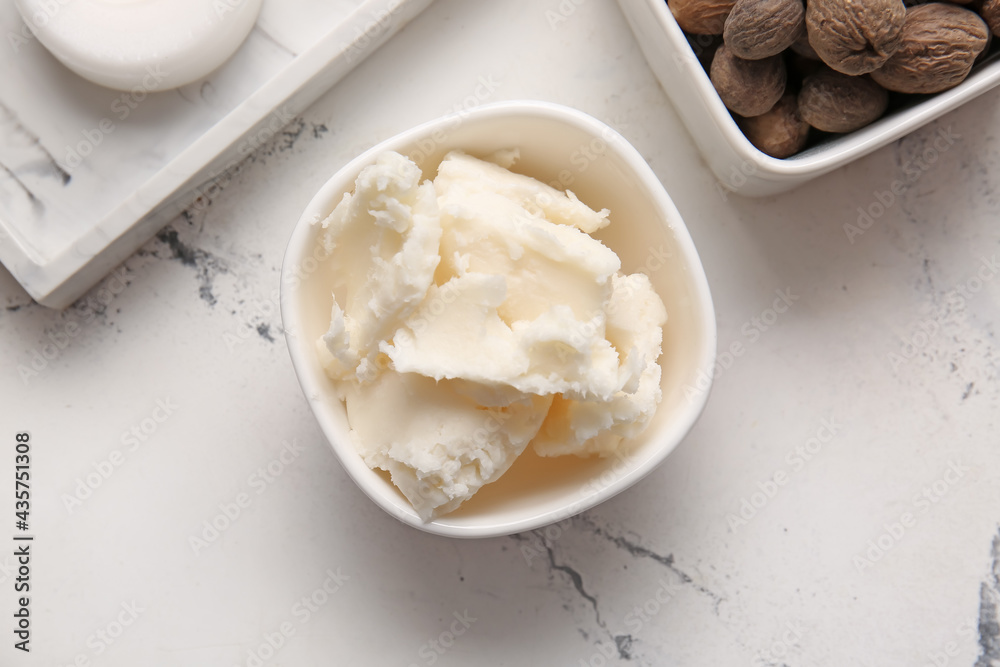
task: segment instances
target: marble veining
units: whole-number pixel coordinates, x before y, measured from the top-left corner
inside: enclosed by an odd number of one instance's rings
[[[182,212],[64,311],[39,307],[8,273],[0,274],[0,438],[28,428],[36,441],[38,573],[34,598],[37,645],[23,665],[164,665],[268,667],[321,664],[457,667],[472,665],[750,667],[1000,665],[1000,421],[1000,279],[998,91],[992,91],[898,142],[789,193],[757,201],[720,193],[716,182],[639,52],[616,2],[437,1],[317,102],[224,171]],[[380,140],[467,103],[527,98],[570,104],[614,125],[647,158],[682,213],[705,265],[718,315],[720,351],[739,341],[745,350],[718,373],[705,413],[683,443],[648,477],[605,503],[553,526],[508,538],[462,541],[429,536],[388,517],[354,485],[323,439],[288,360],[278,305],[280,263],[290,230],[312,196],[336,169]],[[54,188],[79,188],[82,168],[65,185],[27,136],[19,135],[38,177]],[[97,654],[95,633],[115,622],[125,603],[142,610],[137,621]],[[175,96],[174,105],[211,107],[222,90],[213,83]],[[753,324],[785,288],[798,299],[766,328]],[[909,182],[906,171],[944,136],[956,139]],[[0,608],[9,603],[11,558],[0,555]],[[875,202],[884,206],[859,237],[844,233]],[[31,125],[43,148],[58,158],[52,130]],[[10,462],[0,457],[0,498],[9,496]],[[483,100],[472,97],[481,78],[497,84]],[[894,202],[880,203],[896,178],[905,182]],[[837,424],[833,438],[816,438],[823,420]],[[260,35],[261,53],[281,50]],[[280,27],[266,29],[284,44]]]
[[[995,667],[1000,664],[1000,533],[992,540],[991,551],[992,564],[991,571],[980,587],[980,607],[978,624],[979,644],[982,651],[974,667]]]

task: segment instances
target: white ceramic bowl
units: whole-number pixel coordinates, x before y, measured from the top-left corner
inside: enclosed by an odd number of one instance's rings
[[[457,537],[492,537],[530,530],[567,518],[617,494],[653,470],[692,428],[708,397],[707,379],[714,363],[717,333],[712,302],[703,268],[684,223],[665,190],[638,152],[609,127],[577,110],[541,102],[514,102],[488,105],[420,125],[372,148],[339,170],[312,199],[292,233],[282,266],[281,311],[290,355],[304,393],[336,455],[359,487],[391,516],[427,532]],[[538,458],[527,449],[501,479],[488,485],[454,513],[425,524],[384,474],[368,468],[350,442],[345,409],[317,360],[315,341],[328,329],[332,303],[328,266],[319,261],[318,224],[353,187],[357,174],[383,151],[394,150],[414,159],[430,179],[444,154],[454,148],[479,156],[515,146],[522,156],[513,169],[547,182],[561,178],[588,206],[611,210],[611,225],[596,235],[620,255],[625,272],[646,271],[668,310],[661,361],[663,400],[650,426],[620,457],[604,459]]]
[[[789,190],[811,179],[831,171],[898,139],[1000,83],[1000,60],[994,59],[978,65],[973,73],[960,85],[907,108],[892,112],[869,126],[814,147],[787,159],[777,159],[760,152],[746,139],[719,97],[664,0],[618,0],[620,5],[651,68],[674,105],[710,167],[724,188],[749,196],[762,196]]]

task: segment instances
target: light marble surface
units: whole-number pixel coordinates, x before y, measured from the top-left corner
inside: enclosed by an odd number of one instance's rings
[[[721,195],[611,0],[438,1],[214,190],[70,309],[59,313],[35,306],[7,273],[0,280],[0,403],[2,543],[13,544],[13,435],[27,428],[33,439],[32,654],[15,653],[8,628],[0,652],[1,665],[254,665],[269,637],[281,646],[262,665],[1000,665],[997,609],[1000,604],[1000,473],[998,403],[1000,269],[983,268],[1000,255],[996,90],[885,149],[788,194],[760,201]],[[338,166],[382,138],[456,107],[518,97],[544,99],[577,107],[616,127],[641,151],[672,194],[701,253],[716,302],[721,352],[739,341],[743,353],[719,372],[707,409],[693,432],[656,472],[626,493],[557,527],[511,538],[461,542],[423,534],[386,516],[350,482],[319,433],[293,375],[275,303],[280,259],[291,227],[314,192]],[[239,518],[196,553],[190,540],[240,498]],[[13,557],[0,555],[0,614],[11,626]],[[82,479],[111,464],[114,471],[77,507],[64,504]],[[859,205],[880,214],[852,244],[843,225],[857,222]],[[768,311],[784,289],[795,301],[782,315]],[[744,501],[759,505],[744,523],[736,521]],[[892,203],[885,194],[897,179],[905,183]]]

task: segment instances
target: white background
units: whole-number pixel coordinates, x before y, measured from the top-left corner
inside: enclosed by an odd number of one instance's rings
[[[294,631],[264,665],[650,665],[994,665],[999,660],[996,619],[1000,460],[997,388],[1000,279],[979,267],[999,253],[997,91],[986,95],[899,142],[789,194],[762,200],[723,196],[640,54],[617,5],[609,0],[561,3],[554,0],[438,1],[217,188],[124,264],[125,287],[109,279],[64,313],[38,307],[4,271],[0,283],[0,530],[0,665],[246,665],[281,625]],[[576,107],[614,126],[643,153],[680,208],[701,254],[715,299],[721,351],[740,341],[746,351],[719,373],[707,409],[693,432],[656,472],[619,497],[556,528],[511,538],[461,542],[427,535],[394,521],[363,496],[336,462],[300,393],[283,343],[276,299],[280,261],[291,228],[316,189],[342,164],[377,141],[464,104],[523,98],[548,100]],[[32,654],[13,651],[11,552],[13,437],[28,429],[33,441]],[[933,156],[864,234],[849,241],[844,229],[923,156]],[[197,554],[190,540],[242,492],[251,501],[232,525]],[[121,463],[81,504],[67,508],[66,497],[118,449]],[[788,453],[817,435],[824,419],[837,431],[804,466]],[[268,484],[253,475],[279,458],[287,442],[300,449]],[[774,322],[768,312],[778,290],[789,289],[799,300]],[[142,611],[109,645],[97,631],[114,632],[125,603]],[[331,595],[319,594],[329,571],[349,578]],[[925,153],[942,131],[958,138],[945,151]],[[476,620],[451,643],[449,633],[457,615]],[[53,339],[65,342],[53,359],[36,358]],[[297,602],[313,595],[324,603],[306,616]],[[745,524],[735,521],[744,501],[759,505]],[[146,439],[133,449],[122,436],[135,427]],[[497,84],[489,96],[473,97],[482,79]],[[780,471],[787,483],[773,489],[765,482]],[[908,512],[914,518],[901,532],[893,526]],[[441,654],[429,642],[453,644]]]

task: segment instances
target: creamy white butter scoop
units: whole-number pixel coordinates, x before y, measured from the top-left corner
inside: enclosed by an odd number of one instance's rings
[[[41,43],[64,65],[84,78],[100,85],[119,90],[141,89],[147,92],[172,89],[200,79],[217,68],[230,58],[246,38],[255,23],[263,0],[14,0],[18,10]]]

